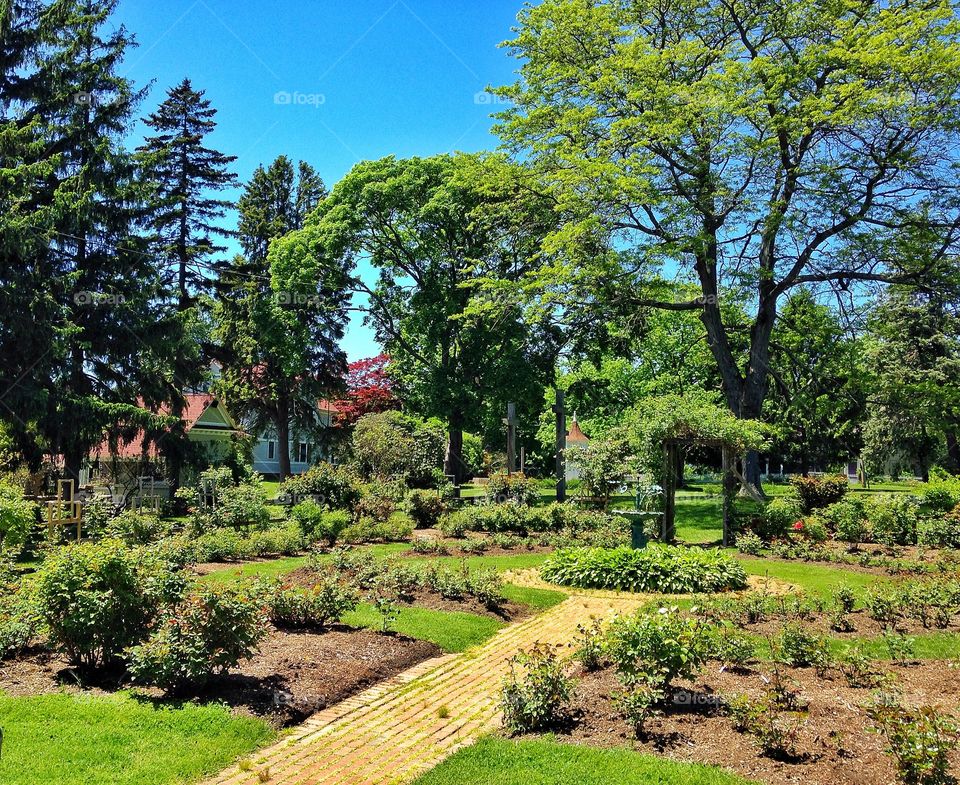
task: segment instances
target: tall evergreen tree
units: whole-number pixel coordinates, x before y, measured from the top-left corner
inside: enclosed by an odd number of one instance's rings
[[[167,98],[144,122],[157,135],[147,137],[138,152],[148,178],[155,189],[150,226],[154,232],[158,253],[168,269],[164,282],[168,289],[176,291],[179,310],[184,311],[193,304],[197,293],[210,288],[209,256],[225,251],[225,246],[215,244],[214,239],[232,234],[218,223],[233,202],[214,195],[236,184],[237,176],[228,167],[237,159],[205,146],[205,139],[214,129],[216,111],[202,91],[195,90],[188,78],[168,91]]]
[[[299,433],[318,433],[318,399],[339,391],[346,368],[345,356],[339,346],[344,330],[349,299],[346,271],[336,264],[310,266],[279,272],[272,267],[268,253],[271,241],[303,225],[304,219],[327,193],[322,181],[309,164],[301,162],[297,172],[288,158],[281,156],[268,168],[258,167],[239,202],[239,236],[244,252],[221,270],[215,314],[215,337],[223,348],[225,363],[219,388],[231,407],[254,431],[271,430],[277,437],[280,476],[289,476],[291,441]]]

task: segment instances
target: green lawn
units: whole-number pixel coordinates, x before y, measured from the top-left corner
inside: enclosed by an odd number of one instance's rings
[[[872,585],[891,580],[886,577],[848,570],[842,568],[798,561],[791,561],[772,559],[741,559],[741,563],[748,575],[770,576],[794,584],[813,594],[827,595],[840,585],[847,585],[856,590],[862,590]]]
[[[675,762],[625,749],[600,749],[577,745],[558,743],[551,739],[531,741],[513,741],[488,737],[464,749],[415,781],[414,785],[613,785],[666,785],[671,782],[687,785],[744,785],[747,781],[718,768]]]
[[[491,617],[463,612],[442,611],[413,606],[402,606],[398,618],[390,629],[408,637],[432,642],[448,653],[457,653],[486,641],[504,626],[503,622]],[[369,603],[361,603],[355,610],[346,614],[341,621],[351,627],[381,629],[382,617]]]
[[[60,694],[18,698],[0,696],[0,725],[4,733],[0,771],[2,785],[162,785],[194,781],[217,772],[271,740],[275,733],[262,721],[248,717],[233,717],[225,707],[213,705],[158,708],[124,694],[109,697],[77,696]]]

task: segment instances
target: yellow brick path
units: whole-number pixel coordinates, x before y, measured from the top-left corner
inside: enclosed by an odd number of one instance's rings
[[[228,768],[206,785],[247,785],[264,782],[274,785],[366,785],[407,783],[480,735],[497,727],[499,693],[511,656],[537,642],[566,645],[575,639],[578,625],[593,616],[605,618],[637,609],[646,598],[642,596],[594,596],[574,595],[539,616],[507,626],[487,642],[464,653],[431,659],[391,679],[310,717],[282,741],[260,752],[249,764]]]

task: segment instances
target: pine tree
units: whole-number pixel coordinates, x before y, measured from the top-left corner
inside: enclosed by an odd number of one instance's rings
[[[170,271],[164,282],[167,288],[176,290],[179,310],[183,311],[195,303],[196,294],[210,288],[209,257],[226,249],[214,243],[213,238],[230,236],[230,232],[218,224],[233,202],[211,195],[236,185],[237,177],[228,168],[237,157],[225,155],[205,145],[205,137],[214,130],[216,111],[202,91],[194,90],[189,79],[168,91],[168,97],[144,122],[158,134],[146,138],[145,143],[137,150],[146,174],[153,185],[153,214],[150,221],[158,254]]]

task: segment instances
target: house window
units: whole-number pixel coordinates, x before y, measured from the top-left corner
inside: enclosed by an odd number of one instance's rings
[[[297,453],[297,461],[301,463],[308,463],[310,456],[310,445],[306,442],[299,442]]]
[[[276,444],[273,440],[269,440],[267,446],[267,460],[274,460],[276,457]]]

